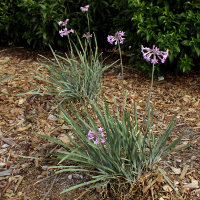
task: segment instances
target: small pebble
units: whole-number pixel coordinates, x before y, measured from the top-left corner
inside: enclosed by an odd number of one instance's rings
[[[48,168],[48,166],[41,166],[41,167],[43,170],[47,170]]]
[[[51,114],[50,114],[47,119],[48,120],[53,121],[57,121],[59,119],[57,117]]]
[[[164,80],[164,77],[162,76],[158,76],[158,81],[160,81]]]
[[[83,176],[78,174],[74,174],[73,177],[77,179],[83,179]]]
[[[2,147],[4,149],[8,147],[10,145],[7,144],[3,144]]]
[[[196,160],[197,157],[196,156],[192,156],[191,159],[192,160]]]
[[[68,175],[68,179],[71,180],[72,179],[72,175]]]

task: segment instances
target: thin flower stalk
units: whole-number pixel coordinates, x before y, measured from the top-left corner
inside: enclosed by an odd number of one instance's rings
[[[113,44],[118,45],[119,52],[120,56],[120,62],[122,77],[122,89],[123,103],[124,101],[124,95],[125,97],[124,88],[124,73],[123,69],[122,56],[120,44],[123,44],[125,39],[123,36],[124,36],[125,32],[121,31],[117,31],[119,32],[116,32],[114,36],[110,35],[107,36],[107,41],[111,44],[115,43]]]
[[[153,48],[151,49],[142,45],[141,47],[141,51],[145,60],[148,62],[151,62],[153,66],[152,69],[151,82],[150,86],[148,99],[147,102],[147,108],[141,129],[141,131],[144,125],[145,119],[148,113],[149,116],[150,114],[150,103],[152,91],[153,86],[153,82],[155,66],[159,61],[160,59],[161,63],[164,63],[169,54],[169,50],[167,48],[167,51],[162,51],[154,45],[153,44]],[[147,125],[148,127],[148,124]]]
[[[89,34],[90,32],[90,25],[89,21],[88,10],[90,6],[91,5],[87,5],[83,7],[80,7],[81,11],[83,12],[87,12],[86,14],[87,16],[88,26]]]

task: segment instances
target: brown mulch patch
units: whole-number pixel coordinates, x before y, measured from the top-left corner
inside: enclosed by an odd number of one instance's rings
[[[34,69],[45,73],[45,69],[37,63],[38,53],[48,56],[51,56],[51,52],[41,52],[31,51],[21,48],[13,48],[9,47],[6,51],[0,53],[0,74],[11,75],[18,75],[10,80],[0,84],[0,199],[20,199],[29,200],[44,199],[61,200],[65,199],[72,200],[79,196],[84,189],[74,191],[61,195],[60,192],[72,185],[83,182],[88,178],[86,174],[78,174],[70,173],[53,176],[55,170],[47,168],[57,163],[43,158],[49,157],[52,151],[61,147],[59,147],[37,136],[37,133],[54,136],[64,140],[63,135],[63,131],[69,128],[63,124],[63,121],[55,117],[55,113],[51,111],[56,105],[52,96],[32,95],[18,95],[34,89],[42,90],[45,83],[34,79],[31,75],[35,73],[29,69]],[[167,74],[163,82],[155,80],[152,97],[152,104],[154,108],[154,132],[159,135],[166,127],[173,115],[177,113],[176,125],[169,140],[172,141],[182,134],[186,133],[179,145],[193,144],[186,149],[168,155],[158,163],[167,173],[170,180],[175,184],[183,198],[196,200],[200,198],[200,171],[199,173],[200,165],[200,71],[184,75],[175,76]],[[131,65],[127,62],[124,62],[125,72],[125,88],[128,92],[128,101],[127,108],[133,110],[132,103],[132,97],[136,100],[138,107],[138,113],[141,120],[143,116],[146,104],[150,82],[150,78],[139,72]],[[113,105],[113,94],[120,105],[122,101],[121,90],[120,67],[116,66],[104,74],[103,81],[103,92],[110,104]],[[152,186],[156,190],[144,199],[166,199],[175,198],[170,186],[166,182],[162,187],[158,187],[159,183],[155,182]],[[81,199],[101,199],[98,190],[87,194]],[[109,194],[103,196],[108,199],[117,199],[114,193],[119,190],[112,189]],[[156,180],[156,176],[144,183],[143,188]],[[29,156],[34,158],[28,159],[20,156]],[[154,193],[158,190],[163,196]],[[132,199],[131,195],[126,199]],[[50,179],[42,180],[47,177]],[[55,112],[59,112],[56,108]],[[131,191],[135,191],[133,187]]]

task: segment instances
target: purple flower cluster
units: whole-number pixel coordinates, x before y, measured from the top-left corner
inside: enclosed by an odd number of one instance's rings
[[[87,12],[90,6],[88,5],[87,5],[83,7],[80,7],[81,11],[83,12]]]
[[[90,140],[95,139],[94,144],[98,145],[101,141],[101,143],[105,143],[105,141],[104,136],[105,138],[104,129],[101,127],[98,128],[99,131],[97,132],[93,132],[90,130],[89,129],[88,136],[88,140]]]
[[[61,30],[60,29],[59,33],[61,37],[62,37],[69,34],[70,33],[74,33],[74,30],[73,29],[67,30],[69,29],[65,28]]]
[[[66,28],[61,29],[59,32],[60,36],[62,37],[68,35],[70,33],[74,33],[74,30],[72,29],[68,30],[65,26],[66,26],[69,20],[69,19],[64,20],[66,21],[59,21],[58,24],[63,26]]]
[[[69,20],[69,19],[64,20],[66,21],[59,21],[58,24],[64,26],[66,26]]]
[[[158,63],[159,60],[156,58],[159,58],[162,64],[163,63],[164,63],[167,57],[168,57],[169,52],[168,48],[167,51],[160,51],[159,48],[155,47],[155,46],[154,44],[152,49],[151,49],[147,47],[143,47],[143,46],[142,44],[141,49],[144,59],[148,62],[150,62],[154,64]]]
[[[117,31],[119,32],[116,32],[114,36],[110,35],[107,36],[107,41],[111,44],[113,44],[114,41],[116,46],[117,45],[119,41],[120,44],[124,44],[123,43],[125,39],[124,37],[123,39],[123,37],[125,33],[126,32],[121,31]]]

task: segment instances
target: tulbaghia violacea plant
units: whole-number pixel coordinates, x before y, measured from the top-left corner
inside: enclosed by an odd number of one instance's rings
[[[171,131],[175,124],[173,120],[171,122],[164,133],[156,138],[153,132],[151,123],[145,131],[146,132],[140,131],[137,114],[136,104],[134,101],[134,113],[133,115],[125,109],[121,117],[118,113],[105,102],[97,98],[96,100],[88,100],[87,105],[82,101],[82,108],[81,115],[78,110],[73,107],[69,106],[70,114],[61,108],[63,121],[72,126],[73,138],[66,132],[66,135],[71,143],[71,145],[64,143],[57,139],[44,135],[40,135],[40,136],[63,146],[67,151],[58,151],[58,155],[60,160],[59,164],[67,160],[79,162],[79,164],[65,166],[56,166],[53,168],[61,168],[61,170],[56,172],[57,173],[72,171],[77,172],[83,171],[88,172],[88,176],[91,176],[91,180],[79,184],[71,187],[63,191],[62,193],[84,186],[89,185],[89,189],[94,188],[97,186],[106,186],[111,181],[116,180],[120,180],[134,183],[139,178],[141,174],[150,169],[153,169],[154,164],[160,160],[163,154],[176,145],[181,140],[181,136],[170,144],[166,144]],[[94,115],[90,113],[91,109],[88,110],[88,103],[94,114]],[[152,115],[150,115],[148,119],[152,122]],[[120,110],[116,104],[116,111]],[[102,127],[98,127],[100,123]]]
[[[123,69],[122,56],[120,44],[123,44],[125,39],[124,36],[125,32],[121,31],[117,31],[114,36],[112,35],[108,35],[107,37],[107,41],[111,44],[113,45],[114,42],[115,45],[119,45],[118,46],[120,57],[121,72],[122,76],[122,92],[123,102],[124,100],[124,95],[125,97],[124,88],[124,74]]]
[[[141,127],[142,130],[145,120],[145,118],[150,115],[150,102],[152,90],[153,84],[154,73],[155,65],[156,64],[159,62],[160,59],[161,63],[164,63],[169,54],[169,50],[168,49],[165,51],[160,51],[160,49],[154,45],[153,44],[153,48],[151,49],[142,45],[141,47],[141,51],[145,60],[148,62],[151,62],[153,65],[151,79],[151,83],[150,87],[149,94],[147,102],[147,107],[145,115],[143,122],[143,125]],[[148,127],[149,120],[147,120],[147,124],[146,126]]]

